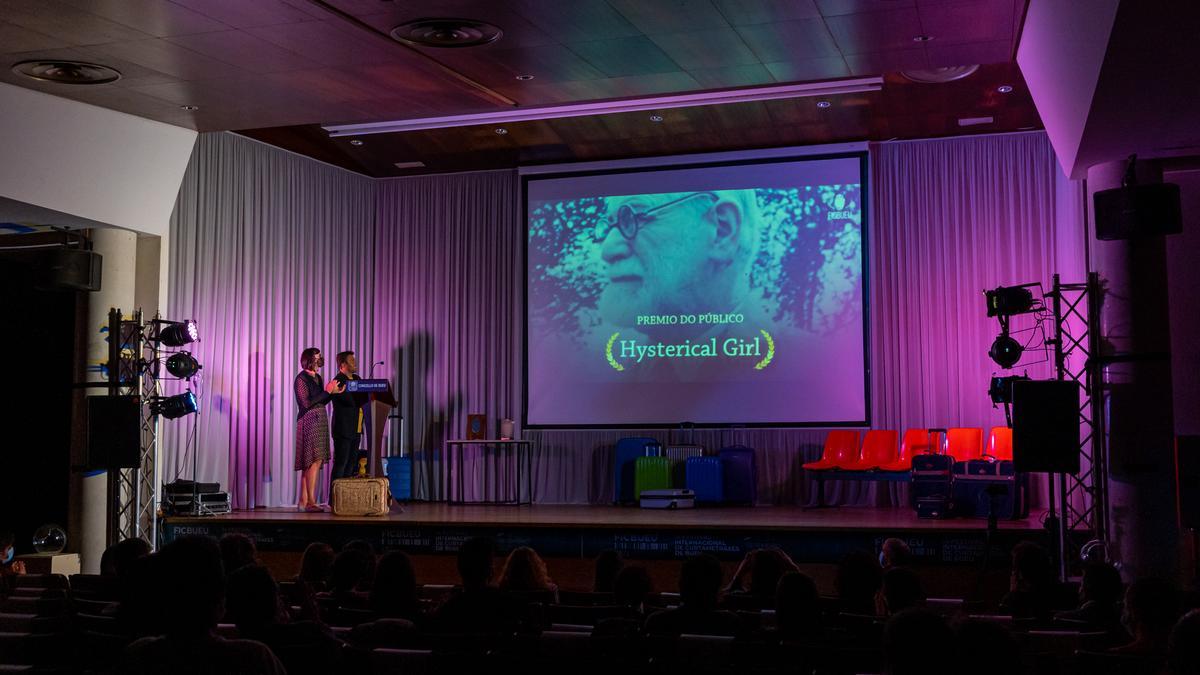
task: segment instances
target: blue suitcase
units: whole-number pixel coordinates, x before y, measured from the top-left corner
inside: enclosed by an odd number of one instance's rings
[[[724,474],[720,457],[704,456],[697,457],[688,457],[685,461],[685,487],[695,493],[695,500],[700,503],[718,504],[724,501]]]
[[[724,497],[726,502],[754,505],[757,497],[756,486],[756,469],[753,449],[746,446],[731,446],[720,450],[719,455],[724,475]]]
[[[629,504],[638,501],[634,492],[635,461],[639,457],[656,455],[661,453],[661,446],[656,439],[647,437],[627,437],[619,440],[614,451],[613,475],[614,479],[614,492],[613,501],[617,504]]]
[[[412,459],[408,456],[392,456],[385,459],[386,473],[389,483],[389,488],[393,499],[397,501],[407,501],[412,499]]]

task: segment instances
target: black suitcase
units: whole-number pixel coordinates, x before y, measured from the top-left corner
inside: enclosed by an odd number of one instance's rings
[[[910,495],[911,502],[919,518],[941,518],[950,516],[953,508],[953,473],[955,464],[953,456],[942,454],[922,454],[914,457],[910,477],[911,484]],[[945,429],[929,429],[930,435],[941,435],[938,443],[931,442],[931,447],[940,448],[944,447]]]

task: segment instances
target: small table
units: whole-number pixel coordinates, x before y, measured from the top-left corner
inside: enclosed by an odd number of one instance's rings
[[[457,439],[446,441],[448,459],[450,460],[450,470],[447,474],[455,476],[455,491],[446,490],[446,502],[456,504],[506,504],[510,505],[531,504],[533,500],[532,469],[532,440],[473,439],[469,440]],[[463,448],[468,445],[494,446],[503,453],[505,483],[511,476],[512,499],[485,499],[469,501],[465,499],[465,486]],[[499,493],[501,479],[500,471],[493,472],[492,493]],[[528,500],[522,498],[522,472],[526,477],[525,482],[528,487]]]

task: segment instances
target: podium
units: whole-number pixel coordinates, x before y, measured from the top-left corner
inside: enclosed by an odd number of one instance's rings
[[[368,474],[373,477],[385,477],[383,473],[383,460],[385,449],[382,442],[384,429],[391,409],[397,405],[389,380],[383,379],[358,379],[347,382],[347,391],[358,394],[366,394],[368,398],[365,411],[368,446]]]

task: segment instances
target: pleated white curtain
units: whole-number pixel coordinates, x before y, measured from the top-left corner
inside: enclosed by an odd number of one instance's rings
[[[290,387],[301,348],[318,345],[331,358],[339,349],[357,350],[363,372],[383,360],[375,374],[397,382],[404,436],[393,419],[393,451],[417,452],[419,476],[428,478],[429,452],[463,433],[468,413],[520,419],[523,236],[516,175],[505,171],[374,181],[229,134],[203,134],[198,141],[172,221],[170,306],[175,315],[197,319],[204,339],[193,351],[204,365],[195,438],[189,438],[190,419],[165,423],[165,480],[190,473],[190,449],[199,449],[199,477],[229,486],[239,507],[293,503],[297,481],[292,467],[295,409]],[[879,144],[872,147],[867,242],[873,427],[893,429],[1004,424],[985,394],[994,367],[986,353],[999,328],[984,315],[983,289],[1038,280],[1048,285],[1056,270],[1069,280],[1083,278],[1082,229],[1070,202],[1076,194],[1057,170],[1049,142],[1042,132]],[[607,473],[611,443],[629,433],[720,445],[742,443],[758,448],[761,503],[810,503],[816,490],[798,466],[820,454],[823,431],[756,429],[694,432],[526,431],[535,444],[534,495],[546,503],[605,503],[612,497]],[[904,489],[892,484],[827,484],[826,498],[832,503],[881,505],[905,503]],[[468,463],[468,485],[484,475],[482,463]],[[1028,367],[1031,377],[1050,374],[1046,362]],[[1031,318],[1014,320],[1014,328],[1029,328]],[[431,496],[422,480],[419,495]]]
[[[169,306],[176,317],[196,319],[202,340],[190,348],[203,367],[196,389],[201,402],[199,415],[164,422],[164,482],[191,475],[191,453],[197,453],[198,477],[219,482],[229,490],[237,507],[294,503],[299,480],[293,468],[296,409],[292,387],[302,349],[315,345],[326,353],[326,376],[335,371],[334,354],[346,348],[369,354],[372,350],[375,219],[375,184],[370,179],[229,134],[200,134],[171,221]]]

